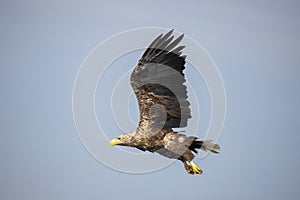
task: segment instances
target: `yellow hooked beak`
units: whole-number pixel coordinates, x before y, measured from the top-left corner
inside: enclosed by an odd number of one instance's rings
[[[116,138],[114,139],[112,139],[109,144],[111,146],[117,145],[121,143],[120,139]]]

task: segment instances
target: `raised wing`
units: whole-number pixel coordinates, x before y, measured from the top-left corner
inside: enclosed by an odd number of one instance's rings
[[[181,128],[187,126],[187,122],[191,115],[189,107],[190,104],[187,99],[187,92],[186,87],[184,84],[185,80],[183,71],[185,68],[185,60],[186,56],[180,54],[184,46],[177,46],[183,37],[183,34],[173,41],[174,36],[172,35],[173,29],[169,32],[158,36],[148,47],[132,73],[130,81],[137,98],[140,112],[140,119],[139,126],[137,130],[140,133],[145,133],[154,134],[162,129]]]

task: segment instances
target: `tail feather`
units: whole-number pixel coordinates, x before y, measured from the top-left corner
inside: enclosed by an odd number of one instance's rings
[[[198,153],[197,149],[200,149],[207,152],[219,153],[220,147],[219,145],[212,142],[212,140],[197,140],[197,138],[195,138],[189,147],[189,149],[196,153]]]

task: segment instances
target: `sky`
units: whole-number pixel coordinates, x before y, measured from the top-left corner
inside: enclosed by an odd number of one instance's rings
[[[9,200],[18,199],[26,200],[39,199],[139,199],[204,199],[208,200],[221,199],[299,199],[300,169],[299,131],[300,107],[299,79],[300,71],[300,45],[299,2],[290,0],[258,1],[177,1],[163,2],[143,1],[55,1],[33,1],[2,0],[0,4],[0,86],[1,90],[0,109],[0,198]],[[96,160],[85,148],[79,138],[73,118],[72,107],[72,95],[75,78],[82,62],[94,47],[112,35],[131,29],[144,27],[160,27],[185,33],[194,39],[206,49],[218,67],[223,79],[227,98],[227,112],[225,124],[220,138],[221,154],[211,155],[197,162],[204,172],[202,176],[190,176],[185,172],[181,163],[177,162],[161,170],[144,174],[135,174],[120,172],[110,168]],[[121,59],[119,63],[125,64],[134,63],[140,57],[138,52]],[[118,130],[114,122],[106,130]],[[107,133],[108,137],[114,137],[120,133]],[[137,111],[133,108],[133,119],[136,119]],[[101,105],[96,104],[96,109],[101,109]],[[111,78],[117,78],[110,72]],[[131,106],[135,104],[133,99]]]

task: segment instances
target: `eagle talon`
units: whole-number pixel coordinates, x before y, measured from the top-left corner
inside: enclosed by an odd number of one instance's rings
[[[184,167],[187,172],[188,173],[192,175],[194,175],[195,174],[191,166],[189,165],[185,162],[184,163]]]
[[[198,174],[202,174],[203,172],[198,166],[191,161],[190,160],[191,167],[194,173]]]

